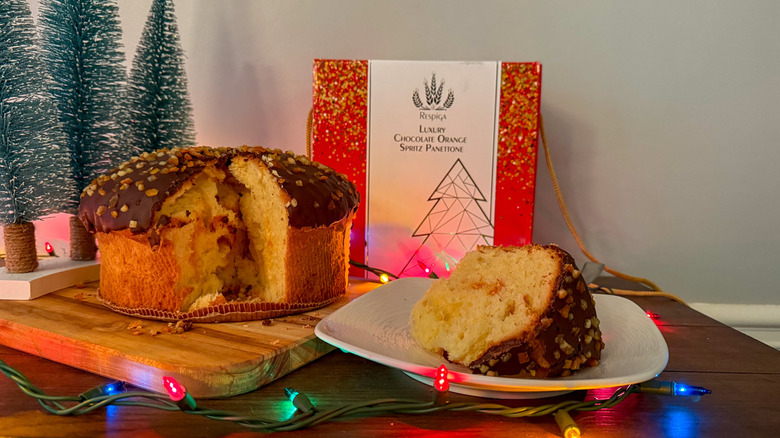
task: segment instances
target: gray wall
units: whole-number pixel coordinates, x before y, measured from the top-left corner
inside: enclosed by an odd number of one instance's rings
[[[730,303],[780,303],[777,270],[780,177],[778,173],[780,126],[780,3],[773,1],[602,1],[580,2],[522,1],[249,1],[178,0],[176,6],[194,107],[199,144],[219,145],[258,144],[304,152],[305,123],[311,100],[312,59],[323,58],[540,61],[543,65],[542,110],[560,184],[573,219],[589,250],[612,268],[648,278],[687,301]],[[555,242],[572,252],[580,263],[585,261],[562,219],[540,154],[534,240],[541,243]],[[151,0],[120,0],[128,59],[133,55]]]

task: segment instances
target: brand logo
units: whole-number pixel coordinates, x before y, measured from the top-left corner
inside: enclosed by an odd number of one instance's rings
[[[446,99],[442,102],[445,81],[443,80],[437,85],[436,73],[433,73],[431,78],[430,85],[427,79],[423,80],[425,95],[425,102],[424,104],[420,97],[419,89],[415,89],[412,96],[412,100],[416,108],[423,110],[430,110],[441,111],[449,109],[454,104],[454,92],[449,88]]]

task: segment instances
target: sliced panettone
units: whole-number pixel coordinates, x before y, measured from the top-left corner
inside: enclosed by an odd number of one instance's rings
[[[465,255],[449,278],[436,281],[413,308],[410,322],[412,336],[420,345],[452,362],[468,366],[473,372],[491,375],[524,375],[540,377],[564,376],[584,367],[596,366],[604,347],[594,302],[572,257],[557,246],[528,245],[520,247],[481,246]]]

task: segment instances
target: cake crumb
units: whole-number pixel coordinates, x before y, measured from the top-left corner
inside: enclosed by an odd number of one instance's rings
[[[149,332],[149,333],[151,336],[155,336],[161,333],[160,330],[156,329],[151,329]]]
[[[269,344],[274,345],[278,345],[280,342],[280,340],[278,339],[276,339]]]
[[[187,321],[181,321],[181,320],[174,323],[176,324],[170,323],[168,325],[170,329],[170,333],[175,334],[181,334],[192,329],[192,323]]]
[[[133,320],[128,324],[127,329],[141,329],[142,327],[142,321],[140,320]]]
[[[84,294],[85,293],[79,293],[75,295],[74,294],[74,299],[82,301],[85,299]]]
[[[261,324],[263,325],[261,326],[269,326],[273,324],[273,319],[264,319]]]

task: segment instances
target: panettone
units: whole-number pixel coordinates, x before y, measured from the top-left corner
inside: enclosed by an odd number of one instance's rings
[[[353,183],[330,168],[289,152],[244,146],[240,148],[196,148],[161,150],[136,157],[94,181],[82,194],[79,216],[89,231],[96,232],[101,261],[99,297],[108,306],[123,313],[166,320],[222,321],[267,318],[316,308],[334,301],[346,292],[349,261],[349,232],[360,199]]]
[[[557,246],[528,245],[520,247],[482,246],[464,256],[449,278],[436,281],[413,308],[410,322],[412,336],[420,345],[452,362],[468,366],[472,372],[495,376],[516,375],[543,377],[565,376],[582,368],[597,365],[604,345],[593,299],[572,257]]]

